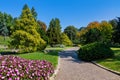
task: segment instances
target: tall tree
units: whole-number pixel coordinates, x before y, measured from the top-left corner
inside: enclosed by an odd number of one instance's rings
[[[5,35],[10,35],[11,28],[13,25],[13,20],[12,16],[6,13],[1,13],[0,11],[0,34],[3,35],[2,33],[5,32],[7,34]]]
[[[119,43],[120,45],[120,17],[117,17],[117,19],[114,19],[108,22],[112,25],[113,28],[112,41],[114,44],[117,43]]]
[[[102,37],[101,41],[106,42],[110,42],[112,38],[113,29],[111,24],[110,24],[106,21],[102,21],[100,24],[100,29],[102,36]]]
[[[48,29],[47,34],[49,38],[49,42],[51,46],[55,44],[60,44],[61,42],[61,27],[60,22],[58,18],[54,18],[56,19],[52,19],[50,22]]]
[[[37,12],[36,12],[34,7],[32,7],[31,11],[33,16],[36,21],[37,19]]]
[[[22,13],[19,19],[16,20],[15,23],[13,30],[14,32],[12,33],[12,37],[11,46],[15,48],[17,48],[21,51],[19,52],[32,52],[34,51],[43,49],[45,46],[45,42],[40,36],[36,29],[38,28],[38,25],[33,16],[28,6],[26,4],[23,8]]]
[[[49,41],[46,30],[47,29],[47,25],[43,22],[38,20],[38,22],[37,20],[38,26],[39,28],[37,30],[39,34],[40,34],[42,39],[44,39],[48,44],[49,42]]]

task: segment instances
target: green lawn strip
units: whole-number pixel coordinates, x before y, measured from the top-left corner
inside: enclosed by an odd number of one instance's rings
[[[120,72],[120,48],[110,48],[114,51],[115,55],[113,58],[106,59],[100,60],[97,61],[97,63],[99,63],[101,65],[106,67],[107,68]]]
[[[61,47],[48,47],[44,50],[59,50],[60,51],[66,49],[71,48],[71,46],[66,46],[68,47],[59,48]]]

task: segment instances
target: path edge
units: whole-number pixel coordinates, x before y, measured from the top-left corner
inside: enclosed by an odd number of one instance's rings
[[[58,52],[58,60],[58,64],[53,74],[50,78],[50,80],[55,80],[55,78],[57,74],[60,69],[60,58],[59,54],[62,52]]]
[[[103,69],[113,73],[120,76],[120,72],[113,70],[110,69],[103,66],[99,64],[95,61],[92,61],[93,64]]]

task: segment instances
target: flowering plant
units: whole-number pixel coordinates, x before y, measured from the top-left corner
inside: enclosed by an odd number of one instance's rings
[[[51,63],[44,60],[29,60],[23,59],[19,57],[15,56],[10,56],[6,55],[8,56],[0,56],[0,80],[48,80],[49,76],[53,74],[54,73],[54,69]]]

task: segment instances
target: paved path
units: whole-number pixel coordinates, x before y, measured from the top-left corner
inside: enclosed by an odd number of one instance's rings
[[[72,49],[65,50],[65,51],[60,53],[60,69],[58,73],[55,78],[55,80],[120,80],[120,76],[117,75],[103,69],[98,67],[98,66],[95,65],[91,63],[80,61],[77,57],[76,52],[75,54],[75,50],[79,49],[77,48],[70,48]]]

